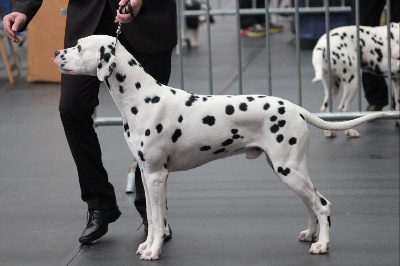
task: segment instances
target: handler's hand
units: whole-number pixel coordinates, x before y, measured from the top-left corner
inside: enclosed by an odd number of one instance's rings
[[[27,16],[25,14],[18,12],[12,12],[4,17],[3,20],[4,31],[5,31],[7,35],[10,40],[16,43],[20,43],[20,39],[16,36],[16,32],[25,26],[27,20]]]
[[[124,6],[130,1],[130,3],[134,11],[133,12],[134,16],[137,16],[142,6],[144,0],[120,0],[119,4],[120,8],[122,6]],[[121,14],[119,10],[117,11],[117,15],[115,21],[115,23],[127,23],[132,21],[133,19],[132,15],[127,11],[129,10],[124,9]]]

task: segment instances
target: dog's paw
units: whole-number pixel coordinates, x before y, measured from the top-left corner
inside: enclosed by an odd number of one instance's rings
[[[142,260],[158,260],[160,256],[161,251],[157,251],[152,249],[147,249],[145,250],[144,250],[140,258]]]
[[[328,130],[324,130],[325,137],[328,138],[335,138],[337,135],[335,131]]]
[[[298,237],[298,241],[299,240],[303,242],[313,242],[317,239],[317,235],[314,233],[309,232],[309,230],[306,230],[302,231]]]
[[[361,136],[359,132],[354,129],[347,129],[349,130],[345,130],[344,133],[347,136],[351,138],[357,138]]]
[[[143,253],[147,248],[147,242],[143,242],[145,243],[140,244],[136,252],[137,255],[142,255]]]
[[[319,241],[313,244],[312,244],[310,249],[309,252],[313,254],[324,254],[328,253],[330,245],[329,246],[329,242],[323,242]]]

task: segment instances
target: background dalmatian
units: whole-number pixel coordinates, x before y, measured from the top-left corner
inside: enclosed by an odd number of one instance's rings
[[[334,29],[330,31],[332,90],[333,101],[337,95],[341,86],[343,87],[343,95],[338,107],[339,111],[345,112],[349,110],[351,102],[356,94],[357,88],[357,65],[356,26],[347,26]],[[360,40],[361,67],[363,71],[379,75],[388,76],[388,53],[387,26],[373,27],[360,26],[359,36]],[[325,91],[325,95],[321,111],[327,112],[329,95],[328,88],[327,61],[327,39],[325,34],[318,41],[313,51],[312,60],[315,72],[314,82],[322,81]],[[395,110],[400,111],[400,100],[399,95],[400,87],[399,44],[399,23],[390,23],[391,55],[391,68],[393,84]],[[360,133],[353,129],[345,130],[345,134],[351,137],[359,137]],[[336,133],[329,130],[325,130],[325,137],[336,137]]]
[[[56,57],[52,59],[58,66],[61,72],[67,74],[92,75],[105,82],[123,118],[124,136],[141,170],[146,196],[147,212],[149,223],[149,231],[146,241],[139,246],[137,253],[145,260],[159,259],[164,238],[168,232],[166,228],[167,216],[165,201],[168,172],[187,170],[224,157],[244,153],[248,159],[254,159],[264,153],[269,164],[286,185],[293,190],[306,204],[309,214],[309,222],[308,229],[301,232],[298,238],[302,241],[314,241],[317,237],[317,221],[320,226],[318,241],[311,246],[310,253],[327,253],[329,248],[330,202],[314,188],[308,176],[307,163],[308,137],[307,123],[325,129],[342,130],[384,115],[384,113],[373,114],[350,121],[337,123],[326,122],[314,116],[304,109],[283,99],[261,95],[223,96],[199,95],[162,85],[145,72],[139,64],[114,37],[96,35],[80,39],[75,47],[55,52]]]

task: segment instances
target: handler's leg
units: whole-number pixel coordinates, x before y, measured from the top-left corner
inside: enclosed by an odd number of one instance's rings
[[[65,133],[77,168],[81,192],[82,200],[87,203],[89,211],[89,218],[88,223],[79,241],[85,243],[93,241],[104,235],[108,229],[108,224],[114,222],[121,214],[116,203],[116,198],[113,186],[108,180],[108,176],[101,159],[101,151],[97,135],[94,129],[92,116],[95,108],[98,104],[98,100],[99,82],[96,77],[82,76],[63,75],[61,85],[61,94],[59,110]]]

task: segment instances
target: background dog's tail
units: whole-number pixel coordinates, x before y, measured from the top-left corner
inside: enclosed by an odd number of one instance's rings
[[[324,56],[326,48],[326,38],[324,34],[319,40],[313,50],[312,57],[312,63],[314,68],[315,74],[315,78],[311,81],[314,83],[318,82],[322,80],[323,70],[323,66]]]
[[[312,114],[306,110],[304,109],[302,113],[308,123],[318,128],[326,130],[344,130],[349,129],[365,122],[386,116],[386,113],[384,112],[375,113],[366,115],[352,120],[340,122],[329,122],[322,119]]]

